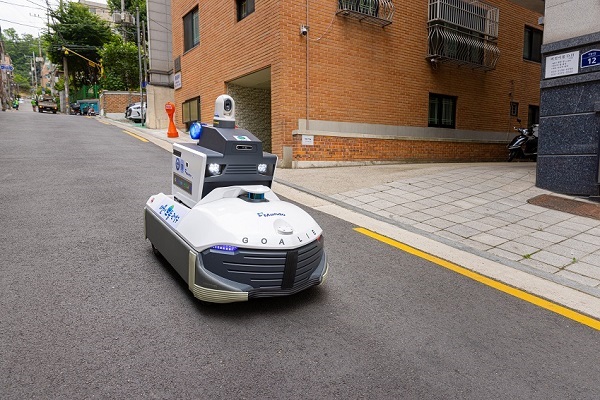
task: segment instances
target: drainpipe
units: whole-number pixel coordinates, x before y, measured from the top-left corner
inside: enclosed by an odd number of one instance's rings
[[[308,134],[309,128],[310,130],[309,123],[309,107],[310,103],[309,88],[309,33],[307,30],[307,34],[305,38],[306,42],[306,131]],[[309,30],[309,0],[306,0],[306,26]]]

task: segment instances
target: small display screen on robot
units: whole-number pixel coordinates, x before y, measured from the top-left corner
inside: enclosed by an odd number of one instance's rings
[[[192,194],[192,183],[184,178],[177,174],[173,173],[173,184],[178,187],[190,194]]]

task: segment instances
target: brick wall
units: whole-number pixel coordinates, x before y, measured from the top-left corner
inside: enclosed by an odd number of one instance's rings
[[[105,91],[101,93],[99,100],[100,108],[104,114],[111,113],[125,113],[125,110],[128,105],[133,103],[140,102],[140,94],[132,92]],[[145,94],[143,98],[146,102],[146,98]]]
[[[507,0],[489,0],[501,10],[498,44],[501,54],[496,69],[492,71],[475,70],[465,66],[441,64],[434,70],[427,59],[427,2],[395,2],[396,10],[392,24],[384,28],[334,15],[337,8],[337,0],[310,1],[308,18],[309,36],[299,35],[300,26],[307,23],[306,1],[296,0],[285,1],[267,0],[256,1],[256,11],[241,21],[236,21],[235,2],[231,0],[214,0],[207,2],[176,0],[172,3],[173,30],[173,58],[181,55],[182,75],[182,88],[174,91],[178,113],[184,100],[201,95],[202,121],[211,121],[216,97],[226,92],[227,82],[267,67],[271,67],[271,125],[272,151],[281,157],[285,146],[293,147],[294,161],[307,157],[346,160],[416,157],[422,160],[432,156],[436,160],[476,160],[483,153],[501,153],[499,144],[458,143],[454,146],[441,142],[415,147],[415,141],[352,138],[336,139],[316,136],[313,148],[304,152],[293,132],[299,129],[299,119],[381,124],[410,127],[427,127],[429,92],[457,97],[456,129],[480,131],[480,141],[486,142],[486,133],[511,132],[517,117],[510,117],[510,101],[519,102],[519,117],[527,122],[527,105],[539,105],[540,64],[522,60],[524,25],[529,25],[541,29],[537,24],[539,15]],[[200,18],[200,44],[187,52],[183,52],[183,16],[197,5]],[[342,152],[327,148],[339,142],[360,150]],[[395,148],[393,156],[385,152],[375,150],[379,145]],[[474,146],[484,148],[472,152]],[[404,152],[411,147],[410,155]]]

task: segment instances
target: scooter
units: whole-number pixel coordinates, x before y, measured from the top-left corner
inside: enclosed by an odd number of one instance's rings
[[[529,128],[516,127],[513,129],[519,132],[519,133],[507,146],[509,153],[508,161],[511,161],[516,158],[529,158],[536,162],[537,158],[538,134],[537,136],[538,124],[534,124]],[[517,121],[521,122],[519,118]]]

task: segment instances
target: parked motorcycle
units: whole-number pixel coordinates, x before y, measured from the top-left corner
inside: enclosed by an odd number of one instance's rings
[[[528,158],[537,161],[538,134],[537,136],[538,124],[534,124],[529,128],[515,127],[514,129],[520,133],[507,145],[509,153],[508,161],[511,161],[516,158]]]

